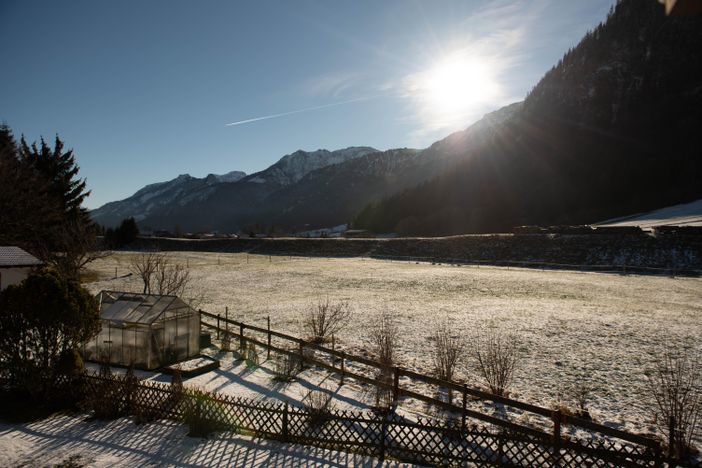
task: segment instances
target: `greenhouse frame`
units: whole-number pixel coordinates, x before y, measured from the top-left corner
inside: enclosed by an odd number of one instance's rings
[[[96,336],[83,345],[84,359],[101,362],[107,361],[111,364],[150,370],[183,361],[199,354],[200,313],[176,296],[170,295],[141,294],[129,292],[110,291],[103,290],[96,297],[99,303],[102,329]]]

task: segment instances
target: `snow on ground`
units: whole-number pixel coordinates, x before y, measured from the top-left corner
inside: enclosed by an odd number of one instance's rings
[[[665,225],[688,226],[702,226],[702,199],[689,203],[676,205],[652,211],[648,213],[629,216],[610,220],[596,224],[602,226],[639,226],[644,229],[649,229],[658,226]]]
[[[322,297],[348,300],[355,310],[351,325],[337,339],[337,347],[356,354],[369,355],[368,330],[380,311],[390,310],[399,322],[402,337],[399,353],[402,366],[422,372],[431,372],[431,327],[442,316],[449,319],[455,332],[469,341],[476,328],[488,325],[517,333],[524,355],[510,396],[550,408],[559,401],[574,407],[571,391],[583,382],[592,388],[589,410],[597,422],[635,432],[655,432],[645,372],[653,367],[662,350],[670,346],[684,346],[702,353],[702,279],[487,267],[462,267],[360,259],[293,258],[195,252],[181,252],[173,255],[192,268],[195,289],[206,296],[201,309],[224,315],[225,306],[229,307],[230,317],[264,327],[270,314],[272,329],[297,335],[304,334],[299,323],[303,312]],[[306,370],[299,382],[281,387],[264,368],[252,372],[240,363],[233,362],[229,352],[220,369],[186,381],[209,389],[258,398],[281,397],[299,401],[309,387],[321,385],[340,395],[336,404],[364,409],[372,401],[366,386],[350,383],[338,390],[335,378],[320,370]],[[128,273],[130,253],[120,253],[92,264],[101,279],[87,285],[94,293],[102,289],[140,290],[136,278],[109,279]],[[482,385],[469,360],[465,360],[458,377],[473,385]],[[402,411],[413,414],[431,414],[431,409],[416,401],[402,401]]]
[[[136,426],[128,417],[110,421],[91,421],[84,415],[61,415],[57,414],[44,420],[23,424],[12,425],[0,423],[0,467],[48,467],[52,466],[129,467],[166,466],[189,467],[214,466],[249,467],[293,467],[322,466],[335,467],[358,466],[411,466],[392,462],[382,462],[371,457],[294,444],[288,444],[229,433],[220,433],[207,439],[187,437],[187,426],[170,421],[160,421]]]

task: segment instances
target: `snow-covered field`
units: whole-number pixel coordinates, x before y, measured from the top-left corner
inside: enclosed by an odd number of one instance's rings
[[[338,346],[357,354],[368,354],[368,329],[379,312],[389,310],[397,318],[402,336],[399,353],[402,366],[425,372],[431,371],[430,332],[435,321],[446,316],[457,334],[468,339],[478,326],[495,326],[518,334],[524,357],[510,396],[547,407],[560,401],[574,408],[575,404],[569,393],[582,382],[593,388],[589,409],[596,422],[635,432],[655,432],[645,374],[666,346],[684,346],[702,353],[702,279],[486,267],[464,267],[359,259],[296,258],[180,251],[173,256],[191,267],[196,292],[205,294],[201,309],[223,314],[226,305],[232,318],[264,327],[269,314],[273,329],[301,335],[300,318],[307,309],[321,298],[349,300],[355,312],[350,326],[337,337]],[[307,370],[300,382],[285,386],[272,380],[272,374],[263,367],[255,372],[232,360],[229,352],[224,358],[222,368],[187,381],[209,389],[259,398],[284,397],[299,401],[308,389],[321,386],[335,392],[337,382],[321,370]],[[130,253],[119,253],[90,265],[98,273],[99,281],[86,285],[94,292],[104,289],[139,291],[140,285],[135,277],[111,279],[128,273]],[[337,406],[363,407],[369,403],[368,389],[351,383],[338,390]],[[474,385],[482,385],[468,358],[464,360],[459,377]],[[403,402],[405,412],[431,415],[431,409],[418,402]]]
[[[649,229],[658,226],[665,225],[688,226],[702,226],[702,200],[698,200],[690,203],[676,205],[656,210],[646,213],[640,214],[609,220],[597,224],[603,226],[638,226],[644,229]]]
[[[409,466],[392,462],[383,463],[374,458],[301,445],[283,443],[228,433],[221,433],[206,439],[187,437],[187,426],[170,421],[160,421],[147,424],[135,425],[128,417],[106,422],[88,420],[86,415],[54,415],[44,420],[20,425],[0,424],[0,467],[50,467],[54,466],[107,468],[116,467],[176,466],[181,467],[219,466],[240,467],[296,467],[319,466],[339,467],[354,466]]]

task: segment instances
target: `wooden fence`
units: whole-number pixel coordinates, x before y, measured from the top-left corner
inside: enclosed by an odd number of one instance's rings
[[[349,378],[384,389],[391,395],[393,408],[404,398],[412,398],[459,415],[459,431],[465,431],[472,420],[494,427],[499,435],[489,436],[494,443],[498,454],[503,446],[498,440],[503,440],[507,434],[520,434],[522,447],[526,443],[533,445],[538,441],[550,441],[549,447],[563,443],[563,449],[589,451],[590,442],[572,440],[563,431],[564,426],[568,425],[590,433],[589,440],[596,439],[602,441],[598,449],[606,445],[610,451],[623,450],[652,457],[649,461],[656,459],[662,452],[661,443],[651,438],[615,429],[578,417],[528,403],[492,394],[462,383],[447,381],[399,367],[388,369],[378,362],[314,343],[270,329],[270,319],[266,328],[250,325],[215,314],[201,311],[201,325],[215,331],[221,336],[227,335],[239,340],[239,349],[245,349],[248,343],[263,347],[270,359],[270,352],[294,356],[301,362],[324,368],[339,375],[341,383]],[[474,410],[467,406],[469,400],[489,401],[529,413],[542,420],[549,420],[553,431],[548,432]],[[409,389],[403,382],[417,381],[437,386],[455,393],[459,402],[454,397],[447,401]],[[352,371],[348,364],[355,364],[375,369],[375,375],[382,374],[387,377],[382,379]],[[274,337],[288,344],[281,346],[273,343]]]
[[[378,457],[437,466],[472,466],[476,465],[573,467],[592,466],[623,466],[627,467],[662,466],[664,461],[658,451],[651,447],[617,444],[607,440],[594,439],[577,441],[564,437],[555,438],[506,428],[489,428],[465,421],[447,421],[424,419],[412,422],[390,411],[382,413],[328,410],[322,418],[302,408],[295,408],[286,403],[256,401],[179,387],[175,385],[148,381],[130,382],[124,377],[81,376],[83,397],[98,403],[104,398],[119,408],[119,414],[147,415],[150,420],[171,419],[188,423],[192,429],[193,420],[224,432],[229,431],[262,437],[338,450],[350,451]]]

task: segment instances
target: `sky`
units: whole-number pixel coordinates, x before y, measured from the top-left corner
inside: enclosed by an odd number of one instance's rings
[[[457,130],[464,129],[486,113],[522,99],[550,67],[590,29],[604,19],[614,0],[473,0],[235,1],[68,1],[0,0],[0,38],[4,56],[0,82],[0,120],[31,142],[42,137],[51,141],[57,133],[73,152],[91,193],[85,204],[91,210],[109,201],[124,199],[143,186],[187,173],[196,177],[239,170],[251,173],[264,169],[295,150],[337,149],[353,146],[372,146],[380,150],[404,147],[423,148]]]

